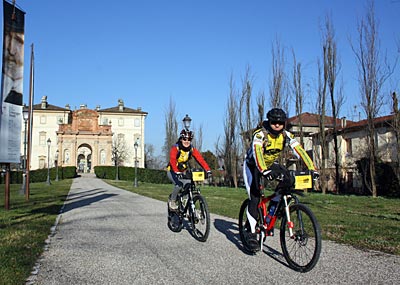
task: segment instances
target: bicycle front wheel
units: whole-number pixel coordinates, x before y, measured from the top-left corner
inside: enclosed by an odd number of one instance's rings
[[[206,241],[209,235],[210,229],[210,217],[207,203],[204,197],[200,195],[194,195],[193,202],[194,208],[189,211],[191,211],[190,216],[190,221],[191,223],[193,236],[199,241],[204,242]]]
[[[306,206],[302,204],[294,204],[290,206],[290,218],[293,226],[292,231],[294,235],[290,236],[286,214],[283,214],[280,232],[280,240],[283,254],[290,267],[299,272],[309,272],[316,264],[318,262],[321,250],[321,243],[322,243],[320,226],[313,212]]]

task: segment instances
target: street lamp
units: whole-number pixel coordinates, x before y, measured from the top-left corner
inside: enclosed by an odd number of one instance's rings
[[[21,190],[21,193],[26,193],[26,176],[27,162],[26,155],[27,157],[26,151],[27,153],[27,121],[29,117],[29,110],[25,104],[23,107],[22,115],[23,113],[24,127],[24,147],[23,166],[23,178]]]
[[[47,141],[48,151],[48,162],[47,169],[48,167],[47,179],[46,183],[47,185],[51,185],[50,178],[50,148],[51,142],[50,137]]]
[[[137,154],[138,147],[139,145],[138,140],[136,140],[134,144],[135,152],[135,172],[134,187],[138,187],[137,176],[137,163],[138,165]]]
[[[56,172],[56,176],[55,181],[59,181],[58,170],[58,162],[59,150],[57,150],[55,156]]]
[[[119,176],[118,161],[118,151],[115,151],[115,155],[116,171],[116,175],[115,180],[117,181],[119,180]]]
[[[188,115],[187,113],[183,120],[184,127],[187,131],[189,130],[192,119],[188,116]]]

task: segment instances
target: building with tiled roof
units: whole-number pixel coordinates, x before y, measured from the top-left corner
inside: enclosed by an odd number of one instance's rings
[[[114,165],[112,147],[118,145],[125,153],[125,158],[118,164],[126,166],[134,166],[137,157],[137,167],[144,167],[144,145],[145,119],[148,114],[139,108],[135,109],[125,107],[123,101],[119,99],[117,107],[101,109],[99,105],[94,110],[88,109],[86,105],[81,105],[79,109],[72,110],[68,104],[64,108],[47,103],[47,96],[43,96],[40,104],[33,105],[33,110],[30,169],[54,167],[57,162],[59,166],[75,166],[82,172],[93,172],[93,167],[99,165]],[[23,150],[24,138],[24,131],[22,129],[21,150]],[[134,142],[138,143],[138,147],[135,151]]]
[[[366,152],[368,151],[366,138],[367,134],[367,120],[351,121],[342,118],[336,120],[338,145],[339,151],[339,162],[342,182],[347,188],[358,189],[362,188],[362,180],[356,166],[356,162],[362,158],[367,157]],[[300,120],[303,131],[304,141],[303,143],[304,147],[313,159],[314,163],[319,167],[324,163],[326,165],[328,181],[328,186],[330,190],[335,190],[335,171],[333,131],[333,117],[325,116],[326,141],[328,145],[328,157],[325,162],[322,162],[321,155],[321,144],[319,141],[319,127],[321,116],[317,114],[303,113],[302,114],[288,119],[287,127],[298,139],[300,130]],[[389,163],[396,162],[399,149],[393,127],[393,123],[394,115],[386,116],[374,118],[377,155],[381,161]]]

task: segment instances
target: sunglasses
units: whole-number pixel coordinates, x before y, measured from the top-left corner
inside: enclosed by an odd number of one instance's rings
[[[186,138],[182,138],[182,141],[191,141],[191,139]]]
[[[271,125],[275,125],[279,124],[280,125],[284,125],[284,122],[277,121],[273,121],[272,120]]]

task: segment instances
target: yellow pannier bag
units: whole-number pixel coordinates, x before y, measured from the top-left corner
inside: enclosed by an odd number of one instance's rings
[[[205,178],[204,171],[193,171],[192,174],[193,181],[197,181],[196,182],[200,181],[204,181]]]
[[[296,175],[295,178],[295,189],[308,189],[312,188],[312,178],[310,174],[306,175]]]

